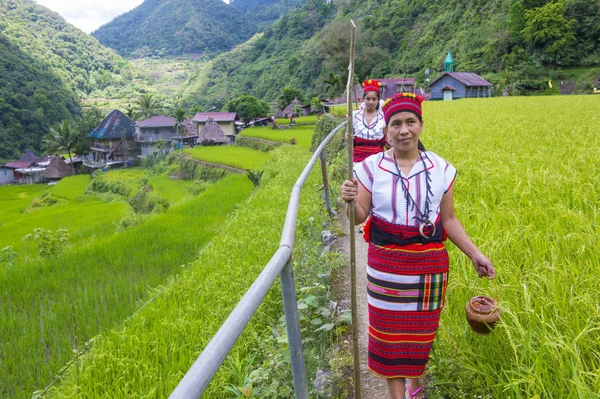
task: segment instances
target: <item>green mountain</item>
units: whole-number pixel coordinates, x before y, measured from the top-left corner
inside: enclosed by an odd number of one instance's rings
[[[1,0],[0,5],[0,31],[12,42],[36,59],[43,59],[61,79],[67,85],[73,90],[82,95],[88,94],[95,90],[104,88],[117,83],[125,83],[131,76],[127,75],[129,66],[127,62],[113,51],[101,45],[97,40],[81,31],[67,22],[57,14],[31,0]]]
[[[288,86],[302,90],[310,97],[332,97],[342,94],[347,74],[350,18],[358,24],[356,71],[357,79],[413,76],[420,87],[425,85],[425,70],[430,69],[432,79],[441,73],[448,48],[452,51],[456,71],[476,72],[489,79],[498,93],[505,89],[514,94],[543,91],[548,79],[578,79],[576,90],[590,92],[594,81],[600,78],[600,3],[583,0],[464,0],[372,0],[325,3],[321,0],[308,0],[304,6],[282,17],[259,37],[229,53],[220,55],[201,71],[191,84],[184,103],[221,106],[229,99],[245,92],[268,101],[276,100],[282,88]]]
[[[39,154],[41,136],[47,132],[50,125],[79,114],[81,110],[78,99],[72,90],[65,86],[49,65],[35,59],[10,42],[6,36],[0,33],[0,162],[5,161],[19,159],[25,149],[30,148]]]
[[[28,147],[40,153],[40,140],[48,131],[49,127],[63,119],[79,117],[81,113],[80,98],[100,90],[111,91],[115,94],[130,91],[135,74],[128,62],[111,50],[104,47],[95,39],[67,23],[62,17],[30,0],[1,0],[0,8],[0,160],[15,159]]]
[[[250,38],[257,31],[254,23],[237,9],[219,0],[146,0],[139,6],[104,25],[91,34],[102,43],[127,57],[137,57],[153,55],[177,55],[193,53],[214,53],[228,50]]]
[[[294,9],[298,8],[305,3],[305,0],[232,0],[230,3],[231,6],[237,9],[252,19],[259,30],[262,30],[277,20],[278,18]]]

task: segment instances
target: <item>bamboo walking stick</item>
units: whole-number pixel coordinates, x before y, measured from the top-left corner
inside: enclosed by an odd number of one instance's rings
[[[351,278],[351,300],[352,322],[353,355],[354,359],[354,376],[355,398],[361,399],[360,366],[358,328],[357,300],[356,291],[356,259],[355,236],[355,219],[354,200],[348,203],[349,209],[348,213],[350,229],[350,256]],[[351,19],[351,32],[350,55],[348,79],[346,91],[347,93],[347,107],[348,121],[347,125],[348,137],[347,141],[348,155],[348,180],[353,181],[353,135],[352,112],[352,92],[354,69],[356,30],[356,26]]]

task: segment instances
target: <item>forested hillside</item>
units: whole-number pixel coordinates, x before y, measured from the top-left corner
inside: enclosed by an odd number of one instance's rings
[[[116,96],[136,95],[139,91],[139,78],[128,62],[111,50],[103,46],[95,39],[69,24],[57,14],[29,0],[1,0],[0,5],[0,101],[0,162],[19,157],[27,147],[41,153],[41,139],[48,131],[50,126],[64,119],[77,119],[81,113],[80,99],[93,93],[99,96],[111,95]]]
[[[138,7],[116,18],[92,33],[101,43],[114,49],[124,56],[133,57],[175,55],[207,52],[212,53],[225,51],[249,39],[256,31],[254,23],[235,8],[219,0],[146,0]]]
[[[1,0],[0,5],[0,32],[7,36],[9,40],[36,59],[44,60],[69,88],[82,94],[88,94],[95,90],[106,88],[110,85],[129,84],[129,80],[133,77],[133,72],[128,67],[128,63],[113,51],[104,47],[96,40],[68,23],[57,14],[31,0]]]
[[[301,8],[283,17],[260,37],[242,48],[213,60],[211,66],[198,75],[186,101],[221,105],[229,98],[244,92],[268,100],[276,99],[279,88],[290,86],[303,90],[309,96],[330,97],[342,94],[347,72],[349,35],[349,18],[355,19],[359,27],[356,71],[358,79],[370,77],[414,77],[420,86],[425,86],[425,69],[430,69],[433,79],[443,70],[443,62],[449,48],[452,52],[456,71],[477,72],[491,81],[497,94],[505,90],[512,94],[543,91],[549,79],[577,79],[576,91],[590,92],[594,81],[600,78],[600,3],[583,0],[550,1],[546,0],[374,0],[338,2],[328,6],[320,0],[310,0]]]
[[[231,0],[230,5],[239,10],[254,21],[257,28],[261,30],[275,22],[278,18],[305,3],[305,0]]]
[[[65,86],[49,65],[39,61],[22,51],[2,34],[0,34],[0,162],[20,158],[24,149],[29,148],[39,151],[41,135],[47,133],[50,125],[79,114],[81,110],[78,99],[72,90]]]

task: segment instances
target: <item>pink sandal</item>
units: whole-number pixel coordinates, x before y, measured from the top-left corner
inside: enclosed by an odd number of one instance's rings
[[[419,386],[415,391],[411,391],[407,383],[405,386],[406,390],[410,396],[410,398],[408,399],[415,399],[413,398],[423,390],[423,386]]]

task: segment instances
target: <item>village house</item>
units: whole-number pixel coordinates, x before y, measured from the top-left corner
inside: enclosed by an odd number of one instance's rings
[[[198,137],[198,144],[203,145],[207,145],[226,144],[230,143],[229,138],[225,134],[216,121],[211,117],[209,117],[201,131]]]
[[[464,98],[468,98],[491,97],[491,92],[492,84],[488,81],[475,73],[469,72],[445,72],[435,80],[428,86],[431,92],[431,100],[450,100]]]
[[[131,160],[141,154],[141,148],[135,140],[134,136],[135,130],[133,121],[119,110],[113,110],[97,127],[87,135],[93,140],[93,144],[90,148],[92,152],[93,161],[85,161],[84,165],[93,168],[102,168],[110,165],[114,166],[123,165],[126,161]]]
[[[45,181],[56,181],[60,180],[65,177],[73,175],[73,170],[70,165],[65,162],[65,160],[60,157],[55,157],[51,159],[49,165],[45,169],[43,173],[43,177]]]
[[[4,165],[0,165],[0,185],[11,184],[15,182],[14,172],[14,168]]]
[[[235,125],[236,113],[234,112],[199,112],[192,118],[192,122],[196,125],[196,129],[198,136],[207,123],[209,118],[212,118],[213,120],[223,132],[227,138],[229,143],[233,143],[237,134],[237,130]]]
[[[136,122],[135,125],[135,141],[141,145],[141,156],[145,157],[158,152],[168,153],[172,147],[171,143],[190,141],[194,141],[197,137],[197,131],[194,131],[193,125],[190,119],[185,120],[182,125],[182,130],[178,132],[177,122],[176,118],[161,115],[157,115],[145,120]]]
[[[311,111],[311,107],[303,104],[297,99],[294,99],[291,103],[286,106],[283,110],[279,110],[275,115],[275,118],[290,118],[296,116],[304,116],[309,115]]]
[[[492,84],[477,74],[470,72],[454,72],[454,61],[449,50],[444,63],[444,73],[429,84],[430,94],[430,99],[435,100],[450,100],[463,98],[484,97],[491,97],[491,90]]]
[[[43,180],[43,173],[45,169],[44,163],[49,162],[47,157],[40,158],[28,149],[18,161],[9,162],[2,167],[5,169],[11,169],[13,172],[13,182],[21,184],[29,184],[38,183]],[[40,164],[37,164],[39,160]]]

